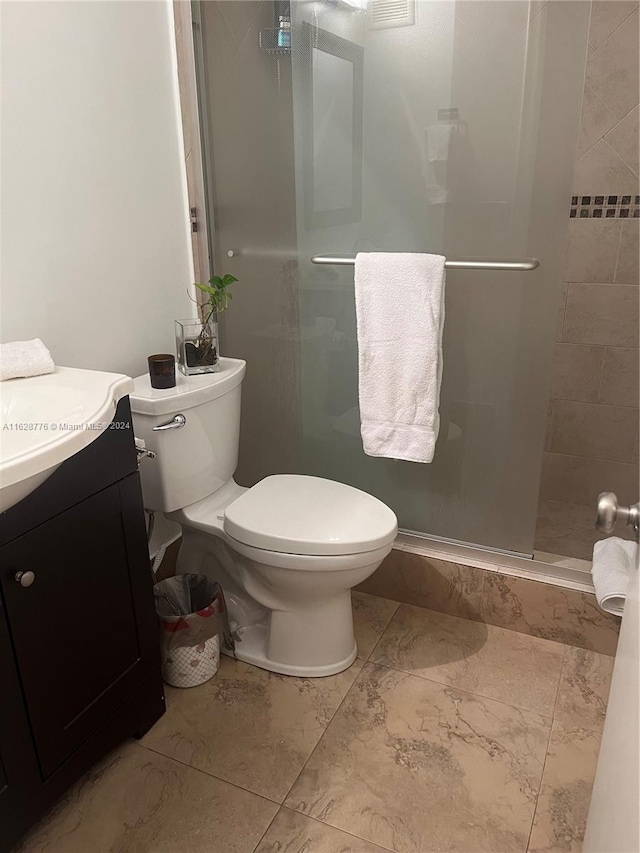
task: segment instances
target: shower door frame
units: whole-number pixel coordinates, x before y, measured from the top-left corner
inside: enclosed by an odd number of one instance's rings
[[[409,530],[400,528],[394,548],[436,559],[457,563],[488,571],[550,584],[587,593],[594,593],[594,588],[587,560],[584,568],[580,568],[537,560],[534,555],[526,555]],[[190,16],[193,51],[176,50],[176,62],[181,91],[186,94],[181,100],[183,134],[189,111],[196,111],[189,117],[197,123],[200,133],[192,135],[192,150],[196,150],[202,169],[196,169],[187,184],[189,207],[196,206],[197,200],[204,198],[202,230],[206,236],[210,274],[215,272],[216,256],[215,223],[213,213],[213,190],[207,175],[212,175],[210,141],[207,137],[206,124],[207,109],[204,69],[204,49],[199,7],[202,0],[174,0],[174,8],[189,5],[191,15],[182,17],[183,22]],[[197,246],[192,244],[195,256]]]

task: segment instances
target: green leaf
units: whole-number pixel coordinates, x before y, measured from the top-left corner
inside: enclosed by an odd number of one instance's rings
[[[207,285],[199,283],[195,283],[195,286],[198,288],[202,291],[211,295],[215,292],[212,288]]]
[[[223,277],[222,281],[224,286],[227,287],[234,283],[238,281],[238,279],[232,275],[228,274]]]

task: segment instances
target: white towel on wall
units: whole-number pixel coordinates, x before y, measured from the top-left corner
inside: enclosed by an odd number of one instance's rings
[[[4,344],[0,344],[0,381],[25,377],[30,377],[53,372],[55,367],[51,354],[41,340],[37,338],[29,341],[18,341]]]
[[[355,287],[359,367],[359,397],[361,428],[364,450],[367,455],[424,463],[432,461],[439,428],[439,401],[442,372],[442,335],[444,319],[445,258],[439,255],[400,253],[358,253],[355,264]]]
[[[615,615],[622,615],[632,572],[638,570],[638,546],[635,542],[615,537],[611,537],[595,543],[593,555],[592,575],[597,601],[600,607],[604,610]]]

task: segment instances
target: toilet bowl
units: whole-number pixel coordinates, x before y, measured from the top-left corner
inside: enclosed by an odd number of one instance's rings
[[[151,389],[148,376],[137,377],[131,400],[135,432],[157,456],[141,467],[145,507],[163,512],[181,525],[183,537],[177,564],[177,571],[201,573],[222,584],[236,638],[236,658],[278,673],[307,677],[332,675],[348,667],[356,657],[350,589],[371,575],[390,551],[398,529],[395,514],[380,500],[348,485],[320,478],[292,474],[268,476],[248,490],[232,480],[237,464],[240,414],[240,389],[246,366],[242,360],[222,359],[220,373],[178,378],[175,389]]]

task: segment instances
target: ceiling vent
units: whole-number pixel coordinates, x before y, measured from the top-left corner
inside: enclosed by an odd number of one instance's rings
[[[371,29],[385,29],[415,25],[415,0],[370,0],[369,11],[369,24]]]

